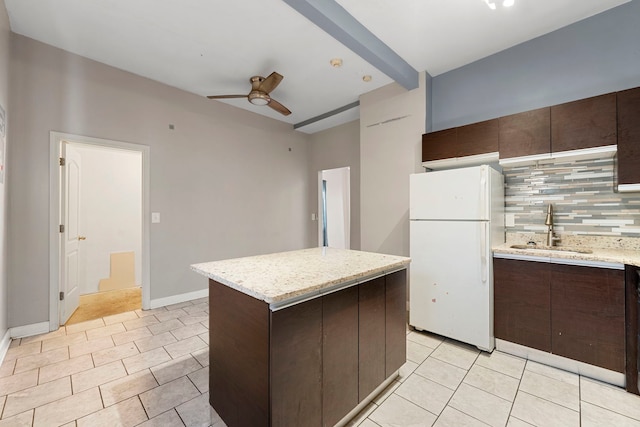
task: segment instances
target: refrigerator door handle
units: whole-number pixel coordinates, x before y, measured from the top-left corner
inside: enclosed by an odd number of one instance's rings
[[[481,170],[480,187],[480,195],[479,202],[480,204],[479,209],[479,213],[482,217],[482,219],[488,219],[487,214],[488,216],[487,205],[487,191],[488,193],[487,184],[487,170],[484,166]]]
[[[486,283],[488,280],[488,267],[487,262],[488,264],[487,247],[487,229],[489,225],[486,221],[481,224],[481,235],[480,242],[481,248],[480,247],[481,264],[481,278],[483,283]]]

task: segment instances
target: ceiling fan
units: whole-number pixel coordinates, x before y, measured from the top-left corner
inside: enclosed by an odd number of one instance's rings
[[[246,98],[247,98],[249,102],[255,105],[267,105],[285,116],[291,114],[291,111],[279,102],[270,97],[269,93],[275,89],[283,79],[283,76],[276,72],[272,72],[268,77],[256,76],[251,77],[250,80],[252,87],[251,92],[247,95],[220,95],[206,96],[210,99]]]

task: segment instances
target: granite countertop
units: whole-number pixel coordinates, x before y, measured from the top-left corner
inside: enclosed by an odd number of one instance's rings
[[[606,262],[632,265],[640,267],[640,251],[632,249],[598,248],[588,247],[558,247],[563,250],[542,251],[539,249],[521,249],[511,248],[512,242],[492,247],[494,254],[508,254],[534,256],[545,258],[576,260],[599,262]],[[589,250],[593,253],[585,253],[567,252],[572,249],[581,250]]]
[[[406,267],[410,262],[411,258],[352,250],[329,248],[312,248],[301,250],[195,264],[190,267],[196,272],[246,294],[270,304],[278,303],[308,295],[319,295],[328,290],[343,284],[365,280],[370,277]]]

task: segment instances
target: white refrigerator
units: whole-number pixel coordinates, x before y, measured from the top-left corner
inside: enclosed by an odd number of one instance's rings
[[[410,269],[410,325],[417,329],[431,332],[476,346],[481,350],[492,351],[495,345],[493,326],[493,288],[492,245],[504,243],[504,180],[502,174],[487,165],[473,167],[415,174],[410,175],[410,254],[412,261]]]

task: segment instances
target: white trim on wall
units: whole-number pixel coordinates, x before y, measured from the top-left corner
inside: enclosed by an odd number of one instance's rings
[[[0,366],[3,362],[10,345],[11,341],[11,329],[9,329],[2,338],[0,342]]]
[[[155,299],[150,301],[150,308],[152,309],[166,306],[193,300],[201,298],[208,297],[209,293],[208,288],[206,289],[180,294],[162,298]]]
[[[49,315],[48,330],[53,331],[58,329],[59,291],[60,286],[59,279],[60,248],[59,243],[60,206],[59,159],[59,148],[62,141],[66,141],[141,152],[142,156],[142,309],[151,309],[150,286],[150,204],[149,200],[150,188],[150,146],[98,138],[50,131],[50,189],[49,200],[50,212],[49,265],[50,309]]]
[[[38,335],[50,332],[49,326],[49,322],[40,322],[38,323],[15,327],[9,329],[10,337],[13,339],[26,337],[31,336]]]

